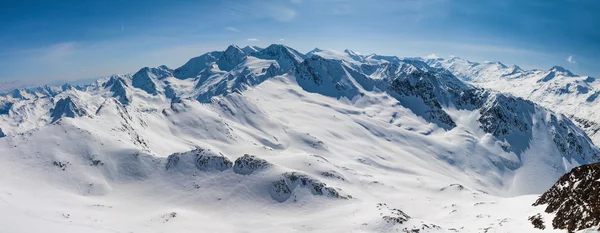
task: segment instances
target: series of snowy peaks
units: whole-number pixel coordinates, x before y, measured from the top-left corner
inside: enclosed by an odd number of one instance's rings
[[[519,154],[526,150],[533,133],[531,128],[537,113],[554,114],[528,101],[518,98],[492,92],[466,84],[445,69],[446,64],[466,63],[472,66],[490,66],[506,69],[510,68],[498,62],[475,63],[454,57],[444,63],[442,59],[427,60],[419,59],[404,59],[394,56],[384,56],[375,54],[363,55],[349,50],[341,51],[315,49],[305,55],[287,46],[275,44],[266,48],[229,46],[225,51],[210,52],[191,59],[181,67],[173,70],[165,66],[154,68],[145,67],[132,75],[114,75],[107,79],[100,80],[94,85],[78,89],[70,87],[51,88],[18,90],[0,97],[6,115],[19,114],[10,106],[17,100],[28,100],[44,97],[55,98],[54,106],[50,111],[50,122],[55,122],[63,117],[80,117],[98,111],[87,104],[79,104],[76,97],[82,93],[114,98],[125,106],[137,101],[144,106],[147,101],[176,103],[186,98],[204,103],[211,103],[215,97],[238,93],[278,75],[287,74],[295,76],[297,84],[306,91],[330,97],[352,99],[372,91],[382,91],[401,102],[416,115],[446,130],[454,129],[458,125],[446,110],[451,106],[460,110],[481,111],[481,116],[477,120],[481,129],[506,142],[505,150]],[[580,162],[597,160],[598,150],[584,133],[566,118],[561,116],[554,116],[546,122],[554,128],[552,138],[562,154]],[[566,70],[555,66],[549,73],[571,74]]]

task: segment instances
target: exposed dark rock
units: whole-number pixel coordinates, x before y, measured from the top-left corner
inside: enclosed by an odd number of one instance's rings
[[[390,208],[384,203],[377,203],[377,208],[381,211],[382,219],[386,222],[390,224],[402,224],[411,219],[411,217],[402,211],[402,210],[394,208]]]
[[[272,166],[272,164],[261,158],[257,157],[253,155],[246,154],[236,159],[233,167],[233,171],[238,174],[247,175],[249,175],[253,173],[267,168],[271,166]]]
[[[251,55],[261,59],[274,60],[278,63],[282,70],[287,71],[293,68],[302,62],[305,58],[305,56],[297,51],[284,45],[273,44]]]
[[[563,229],[572,232],[592,227],[597,227],[600,223],[600,163],[593,163],[595,164],[584,165],[573,169],[568,173],[564,175],[547,191],[533,204],[534,206],[543,205],[547,205],[545,212],[556,214],[552,222],[552,226],[556,229]],[[533,225],[537,224],[532,220]]]
[[[587,98],[586,97],[586,102],[593,102],[597,99],[600,94],[600,91],[596,91]]]
[[[484,132],[489,133],[501,140],[506,140],[511,146],[514,151],[519,154],[529,147],[529,140],[532,135],[533,117],[536,105],[529,101],[519,98],[498,93],[489,96],[479,111],[481,115],[478,120],[481,128]]]
[[[58,100],[55,105],[50,111],[50,115],[52,119],[52,122],[56,122],[58,120],[63,117],[75,118],[76,117],[87,115],[85,111],[72,101],[71,97],[66,97],[66,98]]]
[[[349,199],[353,197],[351,196],[342,194],[337,190],[333,188],[329,187],[324,183],[305,174],[297,172],[288,172],[283,174],[281,179],[273,182],[271,188],[270,192],[272,197],[276,200],[280,202],[286,201],[291,197],[293,190],[299,187],[305,187],[309,189],[313,195],[325,196],[333,198],[344,199]]]
[[[233,164],[228,158],[221,153],[208,149],[197,148],[193,150],[185,152],[179,153],[175,153],[171,155],[167,158],[167,162],[165,168],[168,170],[174,169],[175,167],[179,167],[182,160],[186,162],[193,162],[198,170],[205,171],[223,171],[231,168]]]
[[[7,115],[10,111],[11,107],[12,109],[13,104],[12,102],[4,101],[0,101],[0,115]]]
[[[232,45],[226,49],[222,55],[216,62],[216,63],[221,70],[225,71],[229,71],[233,69],[239,64],[245,60],[247,56],[238,46]]]
[[[103,85],[106,89],[106,87],[110,87],[110,90],[115,98],[122,104],[126,105],[127,104],[131,101],[131,97],[129,97],[126,89],[127,85],[124,79],[120,77],[114,76],[113,76]]]
[[[538,229],[544,230],[546,228],[544,224],[543,218],[542,218],[541,214],[538,213],[538,214],[530,216],[529,219],[533,226]]]

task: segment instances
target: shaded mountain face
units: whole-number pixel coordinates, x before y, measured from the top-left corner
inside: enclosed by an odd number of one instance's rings
[[[223,52],[221,51],[216,51],[214,52],[210,52],[200,56],[190,59],[187,63],[173,71],[173,76],[179,79],[194,78],[203,70],[212,63],[216,61],[220,58]]]
[[[64,117],[72,118],[79,117],[87,115],[87,114],[84,109],[80,108],[77,104],[74,103],[71,97],[66,97],[66,98],[58,100],[55,105],[50,111],[50,116],[52,120],[52,122],[55,122]]]
[[[132,83],[133,87],[143,90],[149,94],[154,95],[158,95],[157,83],[156,85],[155,80],[160,80],[164,78],[173,76],[171,72],[174,72],[165,66],[159,66],[161,67],[153,68],[145,67],[140,70],[132,76]]]
[[[534,206],[546,205],[545,212],[553,214],[555,216],[551,219],[552,225],[555,229],[562,229],[572,232],[588,228],[597,227],[600,223],[600,163],[578,166],[568,173],[564,175],[547,191],[535,201]]]
[[[128,86],[123,78],[116,75],[112,76],[111,76],[109,80],[102,85],[105,88],[110,88],[110,92],[112,92],[112,96],[116,98],[119,102],[123,104],[127,104],[131,101],[130,98],[131,98],[128,94],[126,88]]]
[[[553,67],[548,70],[525,70],[515,65],[507,66],[499,62],[488,62],[478,63],[455,57],[450,59],[437,58],[433,59],[419,59],[434,67],[447,69],[460,79],[479,87],[509,93],[519,97],[525,98],[559,113],[564,114],[573,119],[578,126],[584,129],[587,133],[596,143],[600,142],[600,135],[595,127],[600,121],[600,116],[594,113],[600,93],[600,83],[596,78],[574,74],[566,68],[558,66]]]

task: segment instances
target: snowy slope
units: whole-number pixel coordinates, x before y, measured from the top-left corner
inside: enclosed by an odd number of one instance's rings
[[[600,95],[600,81],[593,77],[576,75],[563,67],[555,66],[548,70],[524,70],[516,66],[507,66],[499,62],[485,62],[481,63],[468,61],[457,57],[448,59],[438,58],[424,59],[430,66],[447,69],[460,79],[481,87],[508,93],[531,100],[555,111],[569,116],[592,137],[595,142],[600,142],[600,116],[594,113],[600,101],[596,98]]]
[[[132,75],[114,75],[82,88],[58,88],[51,94],[42,94],[28,89],[0,96],[0,128],[4,135],[0,140],[0,222],[9,232],[275,232],[403,232],[537,232],[526,218],[541,211],[544,207],[532,207],[531,203],[563,174],[576,166],[598,161],[598,150],[587,136],[567,118],[528,101],[465,84],[448,71],[430,66],[424,62],[374,54],[366,56],[350,51],[317,51],[306,56],[284,45],[274,45],[254,51],[232,45],[225,50],[204,54],[173,70],[166,67],[144,68]]]

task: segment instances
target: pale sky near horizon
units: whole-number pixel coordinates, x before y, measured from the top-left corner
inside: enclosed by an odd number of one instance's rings
[[[112,1],[26,1],[4,0],[0,6],[0,80],[31,80],[42,81],[79,79],[133,72],[145,66],[166,65],[174,69],[193,57],[214,50],[224,50],[229,44],[266,46],[274,43],[285,44],[304,53],[316,47],[342,50],[348,48],[365,54],[372,53],[404,57],[423,56],[434,53],[445,58],[453,55],[476,61],[498,60],[508,65],[516,64],[524,68],[548,69],[557,64],[581,75],[600,76],[600,13],[600,1],[592,0],[327,0],[165,1]]]

